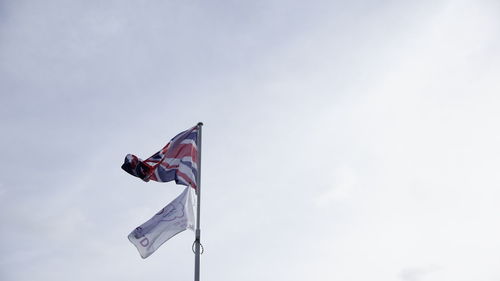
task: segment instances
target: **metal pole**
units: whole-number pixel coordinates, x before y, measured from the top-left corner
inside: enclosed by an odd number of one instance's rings
[[[200,269],[200,241],[201,236],[200,223],[200,215],[201,193],[201,158],[202,136],[202,129],[203,123],[199,122],[197,125],[199,130],[197,138],[198,154],[198,170],[196,182],[197,187],[196,191],[197,197],[197,213],[196,220],[195,243],[195,276],[194,280],[199,281]]]

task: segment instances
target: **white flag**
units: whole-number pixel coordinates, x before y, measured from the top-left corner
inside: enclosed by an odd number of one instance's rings
[[[189,228],[189,229],[194,230],[194,213],[191,192],[191,187],[187,186],[181,194],[153,217],[143,224],[138,227],[127,236],[130,242],[136,246],[142,258],[146,258],[154,252],[165,242],[177,234]]]

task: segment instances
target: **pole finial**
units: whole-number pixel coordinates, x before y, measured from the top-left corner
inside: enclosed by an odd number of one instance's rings
[[[203,126],[203,123],[202,122],[198,122],[197,126],[198,125],[199,126]]]

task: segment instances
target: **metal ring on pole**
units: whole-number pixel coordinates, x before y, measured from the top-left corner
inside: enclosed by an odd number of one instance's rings
[[[197,240],[195,240],[192,245],[192,250],[195,255],[196,253],[195,246],[197,242],[198,242],[201,248],[200,255],[204,253],[204,248],[202,244]]]

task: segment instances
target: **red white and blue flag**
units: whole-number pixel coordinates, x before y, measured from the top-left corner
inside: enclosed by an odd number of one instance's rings
[[[125,159],[122,169],[132,175],[140,178],[146,182],[150,180],[161,182],[166,182],[174,180],[178,184],[197,188],[198,160],[198,145],[197,143],[199,130],[198,125],[180,133],[176,136],[162,149],[144,161],[132,154],[128,154]]]

